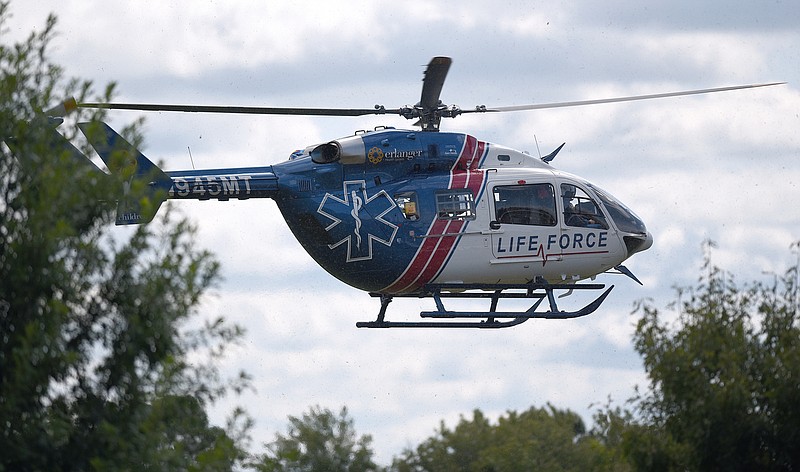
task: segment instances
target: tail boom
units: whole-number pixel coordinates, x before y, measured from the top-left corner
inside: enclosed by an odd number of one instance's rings
[[[207,200],[212,199],[221,200],[259,198],[274,198],[278,190],[278,179],[270,166],[261,167],[226,169],[216,169],[196,171],[178,171],[166,172],[171,180],[171,185],[168,191],[168,199],[192,199]]]

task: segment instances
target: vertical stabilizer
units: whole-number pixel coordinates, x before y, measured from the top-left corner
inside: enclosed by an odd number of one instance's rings
[[[116,225],[122,225],[146,223],[151,221],[166,198],[173,180],[137,149],[105,123],[101,122],[79,123],[81,130],[114,176],[119,179],[121,187],[117,210]]]

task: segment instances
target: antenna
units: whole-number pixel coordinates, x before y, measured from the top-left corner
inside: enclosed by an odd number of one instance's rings
[[[534,133],[534,137],[537,150],[538,156],[541,160],[542,157],[539,146],[538,141],[538,140],[535,134]]]
[[[187,146],[188,151],[190,158],[191,163],[192,165],[192,169],[195,170],[196,170],[195,165],[193,161],[193,156],[192,158],[191,150],[189,146]]]

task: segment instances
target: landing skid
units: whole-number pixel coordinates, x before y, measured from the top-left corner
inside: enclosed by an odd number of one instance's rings
[[[458,283],[426,285],[421,293],[391,295],[371,293],[371,296],[381,298],[381,307],[376,321],[357,322],[356,327],[363,328],[465,328],[494,329],[516,326],[532,318],[549,319],[567,319],[585,316],[594,312],[603,302],[614,287],[610,286],[595,300],[576,311],[559,311],[553,290],[604,290],[605,284],[551,284],[541,281],[525,284],[510,284],[506,285],[486,284],[462,284]],[[419,314],[423,318],[455,321],[440,321],[398,322],[385,320],[386,310],[394,297],[433,298],[436,306],[436,311],[424,311]],[[489,311],[446,311],[442,298],[482,298],[491,300]],[[499,299],[531,299],[536,300],[530,308],[522,312],[506,311],[497,311]],[[536,311],[546,298],[550,309],[544,311]],[[480,290],[480,292],[471,292],[471,290]]]

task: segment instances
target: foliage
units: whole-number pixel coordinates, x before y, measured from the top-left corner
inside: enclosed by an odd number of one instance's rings
[[[218,280],[218,264],[208,252],[194,249],[194,227],[167,211],[160,225],[141,226],[116,242],[109,234],[118,182],[82,158],[52,130],[57,124],[41,113],[59,97],[75,95],[81,100],[92,92],[92,83],[63,79],[61,68],[48,61],[48,47],[54,36],[56,21],[51,15],[41,32],[31,34],[22,44],[0,44],[0,145],[0,452],[0,470],[105,470],[154,468],[175,470],[228,469],[242,458],[241,444],[247,431],[248,421],[233,423],[227,431],[209,426],[203,409],[229,390],[214,364],[226,346],[240,338],[242,330],[219,319],[202,325],[190,321],[203,294]],[[0,3],[0,33],[10,17],[8,3]],[[130,141],[139,142],[136,123],[125,131]],[[231,385],[237,390],[247,383],[243,375]],[[109,99],[114,87],[109,85],[100,101]],[[243,420],[240,411],[231,420]]]
[[[357,437],[353,420],[349,417],[346,407],[342,408],[338,415],[328,409],[313,406],[308,413],[304,413],[301,418],[290,416],[287,435],[278,434],[272,443],[266,444],[267,452],[258,458],[258,463],[252,464],[257,470],[266,471],[368,471],[378,469],[372,459],[373,452],[370,448],[372,439],[369,435]]]
[[[471,420],[462,417],[454,429],[450,430],[442,423],[434,436],[424,441],[414,450],[405,450],[401,457],[395,459],[391,469],[401,472],[416,471],[460,470],[464,471],[571,470],[603,469],[610,468],[610,458],[602,454],[602,446],[588,435],[582,419],[576,413],[549,405],[545,408],[533,407],[521,413],[510,411],[500,417],[495,425],[479,410],[475,409]]]
[[[800,371],[800,325],[798,321],[798,264],[769,284],[756,282],[739,286],[732,275],[713,265],[709,253],[713,244],[709,243],[702,277],[695,288],[678,290],[678,300],[669,308],[678,310],[676,327],[671,328],[666,320],[669,315],[644,302],[638,311],[641,315],[634,338],[635,347],[641,355],[650,380],[650,390],[637,400],[643,421],[629,424],[622,443],[625,453],[640,470],[788,470],[800,467]]]

